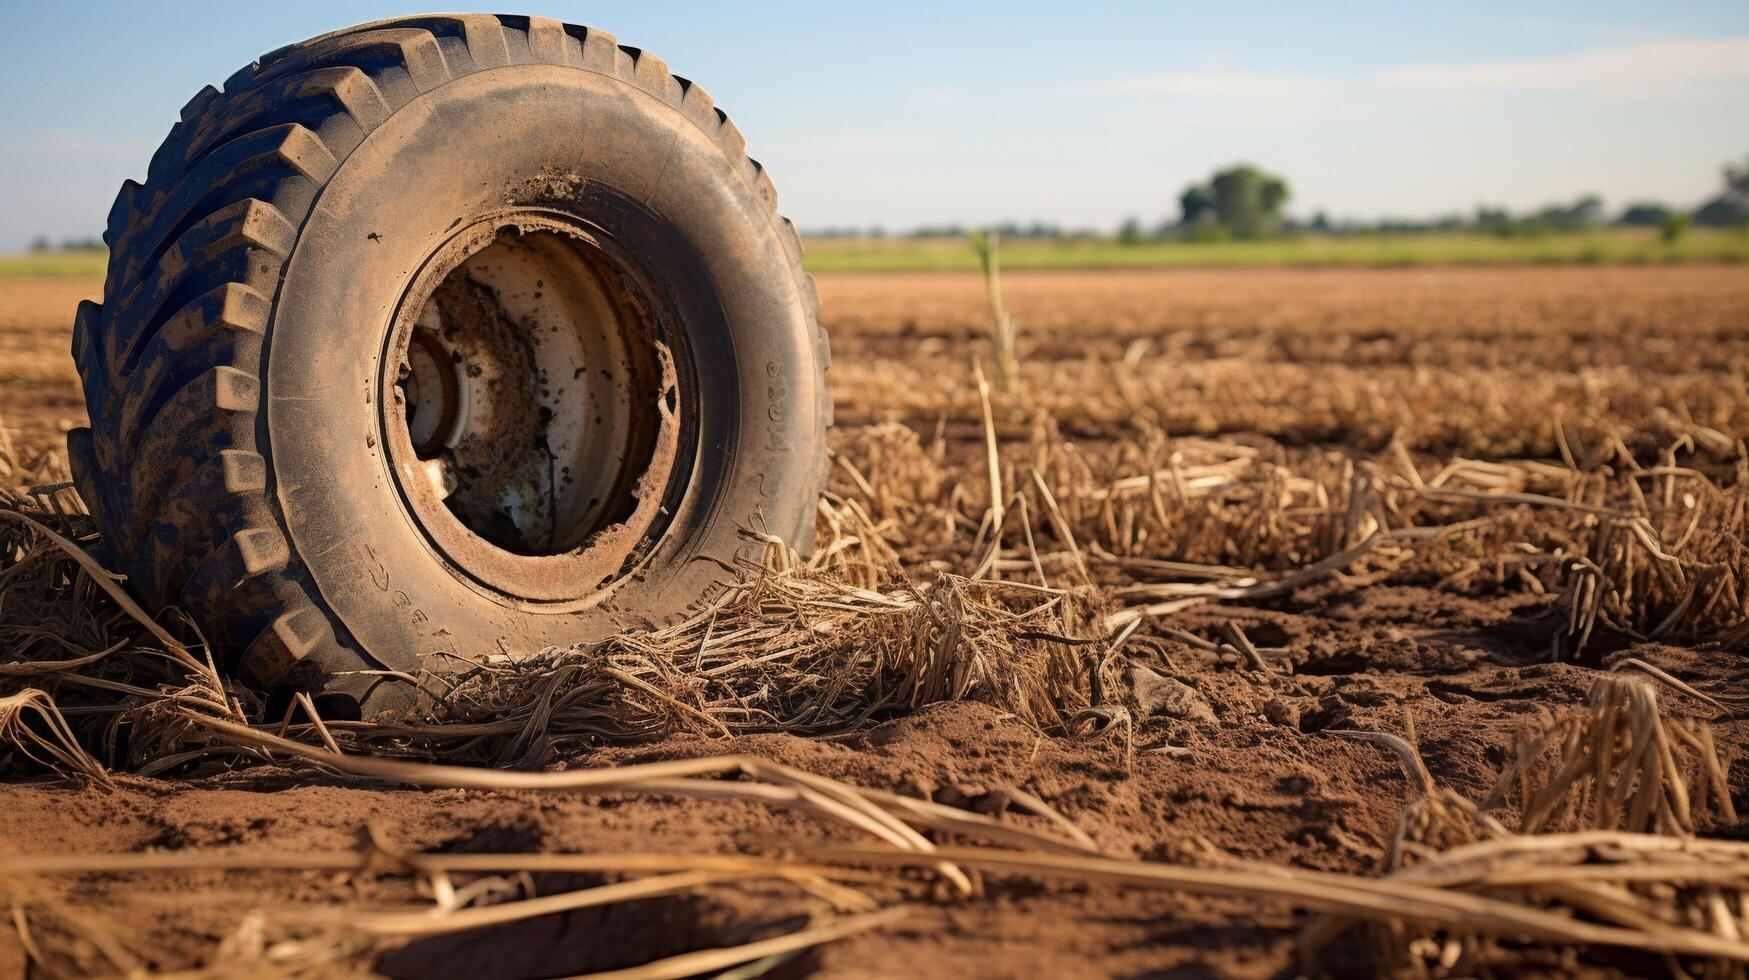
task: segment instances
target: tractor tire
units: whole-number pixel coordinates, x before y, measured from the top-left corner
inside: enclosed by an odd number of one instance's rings
[[[151,609],[183,608],[234,675],[266,695],[312,690],[325,712],[360,718],[413,704],[415,675],[681,621],[701,611],[777,538],[807,550],[825,467],[827,346],[794,227],[776,213],[772,183],[711,97],[655,57],[596,30],[533,17],[454,14],[379,21],[276,50],[193,98],[150,163],[145,183],[125,182],[108,219],[109,266],[102,304],[81,304],[72,343],[92,424],[68,436],[75,481],[131,591]]]

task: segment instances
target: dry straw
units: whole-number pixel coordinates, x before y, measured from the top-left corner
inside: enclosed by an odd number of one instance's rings
[[[837,911],[798,932],[741,945],[674,956],[619,975],[656,977],[725,968],[889,925],[908,911],[855,889],[864,868],[926,869],[963,896],[978,891],[966,871],[1277,902],[1325,915],[1308,929],[1302,944],[1310,955],[1362,922],[1380,966],[1456,975],[1488,966],[1504,947],[1528,943],[1586,948],[1612,947],[1684,959],[1710,972],[1740,970],[1749,957],[1741,926],[1749,912],[1749,844],[1611,829],[1535,835],[1514,833],[1463,798],[1434,784],[1414,747],[1412,721],[1403,736],[1365,732],[1400,756],[1423,794],[1405,810],[1382,877],[1228,863],[1202,868],[1089,854],[1082,844],[921,801],[905,801],[751,757],[720,757],[551,773],[500,772],[342,754],[190,712],[191,721],[243,747],[348,774],[402,785],[572,793],[655,793],[787,807],[876,842],[874,846],[828,841],[801,844],[789,856],[650,854],[408,854],[373,837],[360,851],[299,853],[242,848],[168,853],[0,856],[0,865],[26,937],[78,935],[113,965],[140,964],[142,957],[98,909],[67,905],[50,887],[20,885],[67,873],[346,872],[415,875],[435,899],[429,906],[377,911],[300,906],[251,913],[244,921],[262,937],[248,947],[263,966],[292,972],[332,968],[335,948],[366,954],[412,937],[488,927],[568,910],[764,880],[787,881]],[[1553,721],[1540,735],[1580,744],[1561,732],[1615,732],[1618,716],[1655,742],[1662,725],[1650,687],[1629,678],[1604,678],[1577,722]],[[497,893],[495,872],[614,871],[626,880],[537,897],[479,902]],[[1649,765],[1647,751],[1585,761],[1604,788],[1637,783],[1666,798],[1684,784],[1678,767]],[[1691,767],[1718,765],[1697,726]],[[936,843],[925,832],[997,843]],[[1559,795],[1587,797],[1577,780],[1564,781]]]
[[[1363,922],[1378,963],[1435,973],[1485,968],[1517,943],[1625,948],[1724,965],[1747,961],[1749,857],[1740,846],[1690,836],[1733,816],[1724,771],[1705,727],[1662,719],[1646,682],[1606,677],[1582,711],[1551,714],[1525,736],[1488,811],[1434,784],[1415,751],[1413,734],[1362,733],[1401,755],[1425,792],[1405,813],[1381,878],[1256,867],[1196,868],[1093,855],[1084,832],[1037,800],[1051,834],[957,809],[856,788],[745,756],[560,773],[478,770],[477,765],[534,769],[593,747],[682,733],[833,732],[944,700],[981,699],[1056,737],[1131,734],[1138,718],[1123,679],[1129,650],[1185,639],[1169,620],[1191,605],[1269,603],[1300,592],[1405,580],[1457,592],[1521,591],[1545,596],[1540,659],[1593,657],[1598,635],[1739,647],[1749,636],[1749,455],[1692,424],[1652,462],[1617,436],[1556,431],[1564,464],[1417,459],[1402,440],[1371,456],[1167,435],[1134,410],[1121,436],[1080,444],[1065,435],[1147,387],[1121,375],[1057,419],[1046,395],[1024,403],[986,385],[964,390],[931,438],[909,425],[870,425],[841,440],[811,559],[765,538],[745,580],[688,622],[521,657],[481,656],[419,678],[420,710],[390,723],[322,720],[305,700],[298,723],[265,718],[263,706],[229,684],[189,623],[147,615],[94,556],[94,525],[64,486],[0,495],[0,734],[9,773],[188,773],[264,758],[406,785],[679,795],[791,808],[873,845],[823,841],[796,854],[638,858],[602,868],[629,877],[542,906],[505,902],[493,874],[537,867],[539,855],[501,856],[502,868],[450,866],[376,845],[367,858],[425,883],[434,903],[370,918],[267,911],[240,924],[211,960],[320,973],[375,945],[341,942],[547,913],[558,907],[779,880],[833,909],[796,934],[648,968],[645,977],[750,962],[891,923],[862,882],[871,868],[923,867],[942,888],[975,894],[978,871],[1280,901],[1329,916],[1307,934],[1308,950]],[[225,854],[125,869],[110,855],[6,857],[4,882],[22,942],[43,962],[74,946],[91,954],[77,966],[121,972],[174,960],[106,911],[72,904],[43,876],[109,867],[135,874],[244,866],[245,857]],[[1270,660],[1239,630],[1229,640],[1272,683]],[[1696,448],[1733,455],[1734,475],[1695,463]],[[283,874],[316,867],[316,857],[284,854]],[[33,470],[0,447],[0,464],[29,480]],[[882,894],[912,888],[907,877],[882,875]]]
[[[1007,394],[1018,390],[1020,369],[1016,352],[1016,323],[1003,304],[1000,277],[1000,233],[975,231],[970,233],[970,241],[978,256],[985,284],[992,325],[993,356],[999,389]]]

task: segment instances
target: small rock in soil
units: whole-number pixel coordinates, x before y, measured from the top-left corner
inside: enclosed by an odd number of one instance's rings
[[[971,801],[971,809],[977,812],[993,816],[998,815],[1008,810],[1011,802],[1009,793],[1005,790],[997,789],[982,794]]]
[[[927,801],[933,799],[938,790],[938,785],[932,780],[927,777],[913,774],[905,778],[897,788],[897,792],[901,795]]]
[[[1295,702],[1277,697],[1271,699],[1264,705],[1264,711],[1266,718],[1275,724],[1296,729],[1300,728],[1300,706]]]
[[[1156,714],[1163,714],[1169,717],[1187,720],[1213,722],[1217,720],[1212,708],[1200,693],[1177,679],[1160,675],[1147,667],[1135,666],[1129,670],[1129,678],[1141,717],[1145,719]]]
[[[950,785],[942,786],[935,791],[933,798],[936,803],[959,808],[968,808],[972,801],[984,795],[985,789],[979,786],[961,785]]]

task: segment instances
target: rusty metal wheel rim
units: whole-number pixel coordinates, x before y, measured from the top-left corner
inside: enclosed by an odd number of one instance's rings
[[[516,601],[571,604],[603,594],[660,540],[691,467],[697,388],[682,325],[658,281],[602,230],[574,216],[547,209],[517,209],[489,215],[464,226],[433,252],[400,301],[387,339],[377,397],[386,458],[409,515],[453,572]]]

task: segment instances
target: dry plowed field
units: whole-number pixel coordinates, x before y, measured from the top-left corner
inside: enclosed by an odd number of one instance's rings
[[[41,531],[8,518],[0,583],[0,895],[14,910],[0,942],[0,972],[27,959],[67,972],[210,967],[221,973],[555,976],[632,967],[693,951],[803,935],[745,952],[743,976],[1153,976],[1651,974],[1724,968],[1748,935],[1749,677],[1749,271],[1739,266],[1031,273],[1005,276],[1006,303],[1020,323],[1018,391],[979,391],[990,352],[982,280],[957,273],[820,277],[837,422],[815,556],[779,549],[705,621],[479,670],[399,726],[289,724],[201,673],[199,639],[170,613],[149,633]],[[64,481],[60,435],[84,413],[67,351],[73,306],[100,283],[0,280],[0,486]],[[550,786],[585,770],[731,754],[746,758],[722,773],[654,772],[605,786]],[[518,785],[344,763],[343,753],[549,774]],[[68,493],[48,490],[9,503],[101,557]],[[626,976],[678,976],[730,967],[730,956]]]

